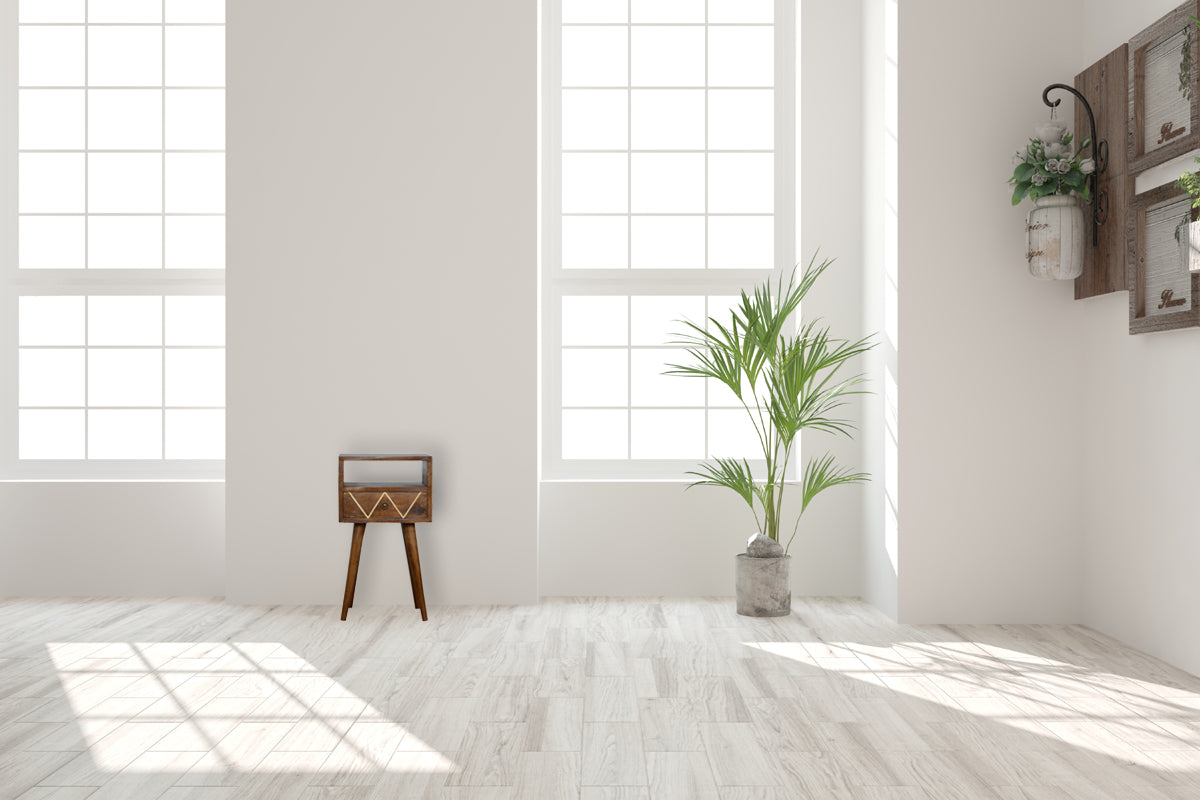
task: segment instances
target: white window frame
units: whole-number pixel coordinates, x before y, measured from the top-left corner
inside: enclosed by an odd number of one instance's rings
[[[64,481],[145,480],[223,481],[225,460],[148,459],[144,460],[93,459],[23,460],[18,458],[18,305],[21,296],[225,296],[225,269],[18,269],[18,0],[0,0],[0,480]],[[205,25],[217,23],[163,23],[164,31],[167,24]],[[157,348],[165,354],[168,348],[165,341]]]
[[[732,296],[765,280],[788,275],[796,264],[798,222],[797,69],[798,37],[796,0],[774,0],[775,81],[774,154],[774,268],[770,270],[734,269],[619,269],[603,270],[563,269],[561,265],[561,54],[561,0],[544,0],[542,24],[542,237],[542,319],[541,332],[542,384],[541,457],[543,480],[595,480],[688,481],[687,471],[696,469],[698,459],[637,459],[587,460],[562,458],[562,300],[563,296],[599,295]],[[760,469],[765,461],[751,459],[751,465]],[[687,409],[708,411],[707,392],[705,406]],[[639,347],[630,343],[624,348],[631,352]],[[631,140],[626,152],[633,153]]]

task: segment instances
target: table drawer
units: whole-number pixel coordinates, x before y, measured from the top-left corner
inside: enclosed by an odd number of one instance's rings
[[[411,489],[403,489],[347,490],[343,491],[341,501],[341,521],[398,522],[420,522],[430,521],[430,492],[427,488]]]

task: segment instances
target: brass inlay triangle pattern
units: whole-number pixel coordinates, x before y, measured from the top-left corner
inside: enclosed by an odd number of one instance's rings
[[[388,493],[384,492],[377,499],[369,513],[359,502],[355,493],[347,491],[346,493],[353,501],[365,518],[370,519],[375,510],[378,508],[382,500],[386,498],[396,510],[401,519],[405,519],[422,495],[422,491],[417,493],[408,507],[404,512],[400,512],[398,506]]]

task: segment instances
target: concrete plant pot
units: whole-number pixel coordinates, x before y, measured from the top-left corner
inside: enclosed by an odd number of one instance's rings
[[[787,555],[776,557],[753,557],[745,553],[738,553],[735,560],[736,611],[740,615],[754,617],[772,617],[785,616],[791,614],[790,563],[791,556]]]

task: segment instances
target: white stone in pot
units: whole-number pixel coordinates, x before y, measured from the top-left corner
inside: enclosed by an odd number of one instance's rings
[[[746,550],[746,554],[755,558],[777,558],[784,555],[784,549],[778,542],[759,532],[757,532],[748,539]]]

